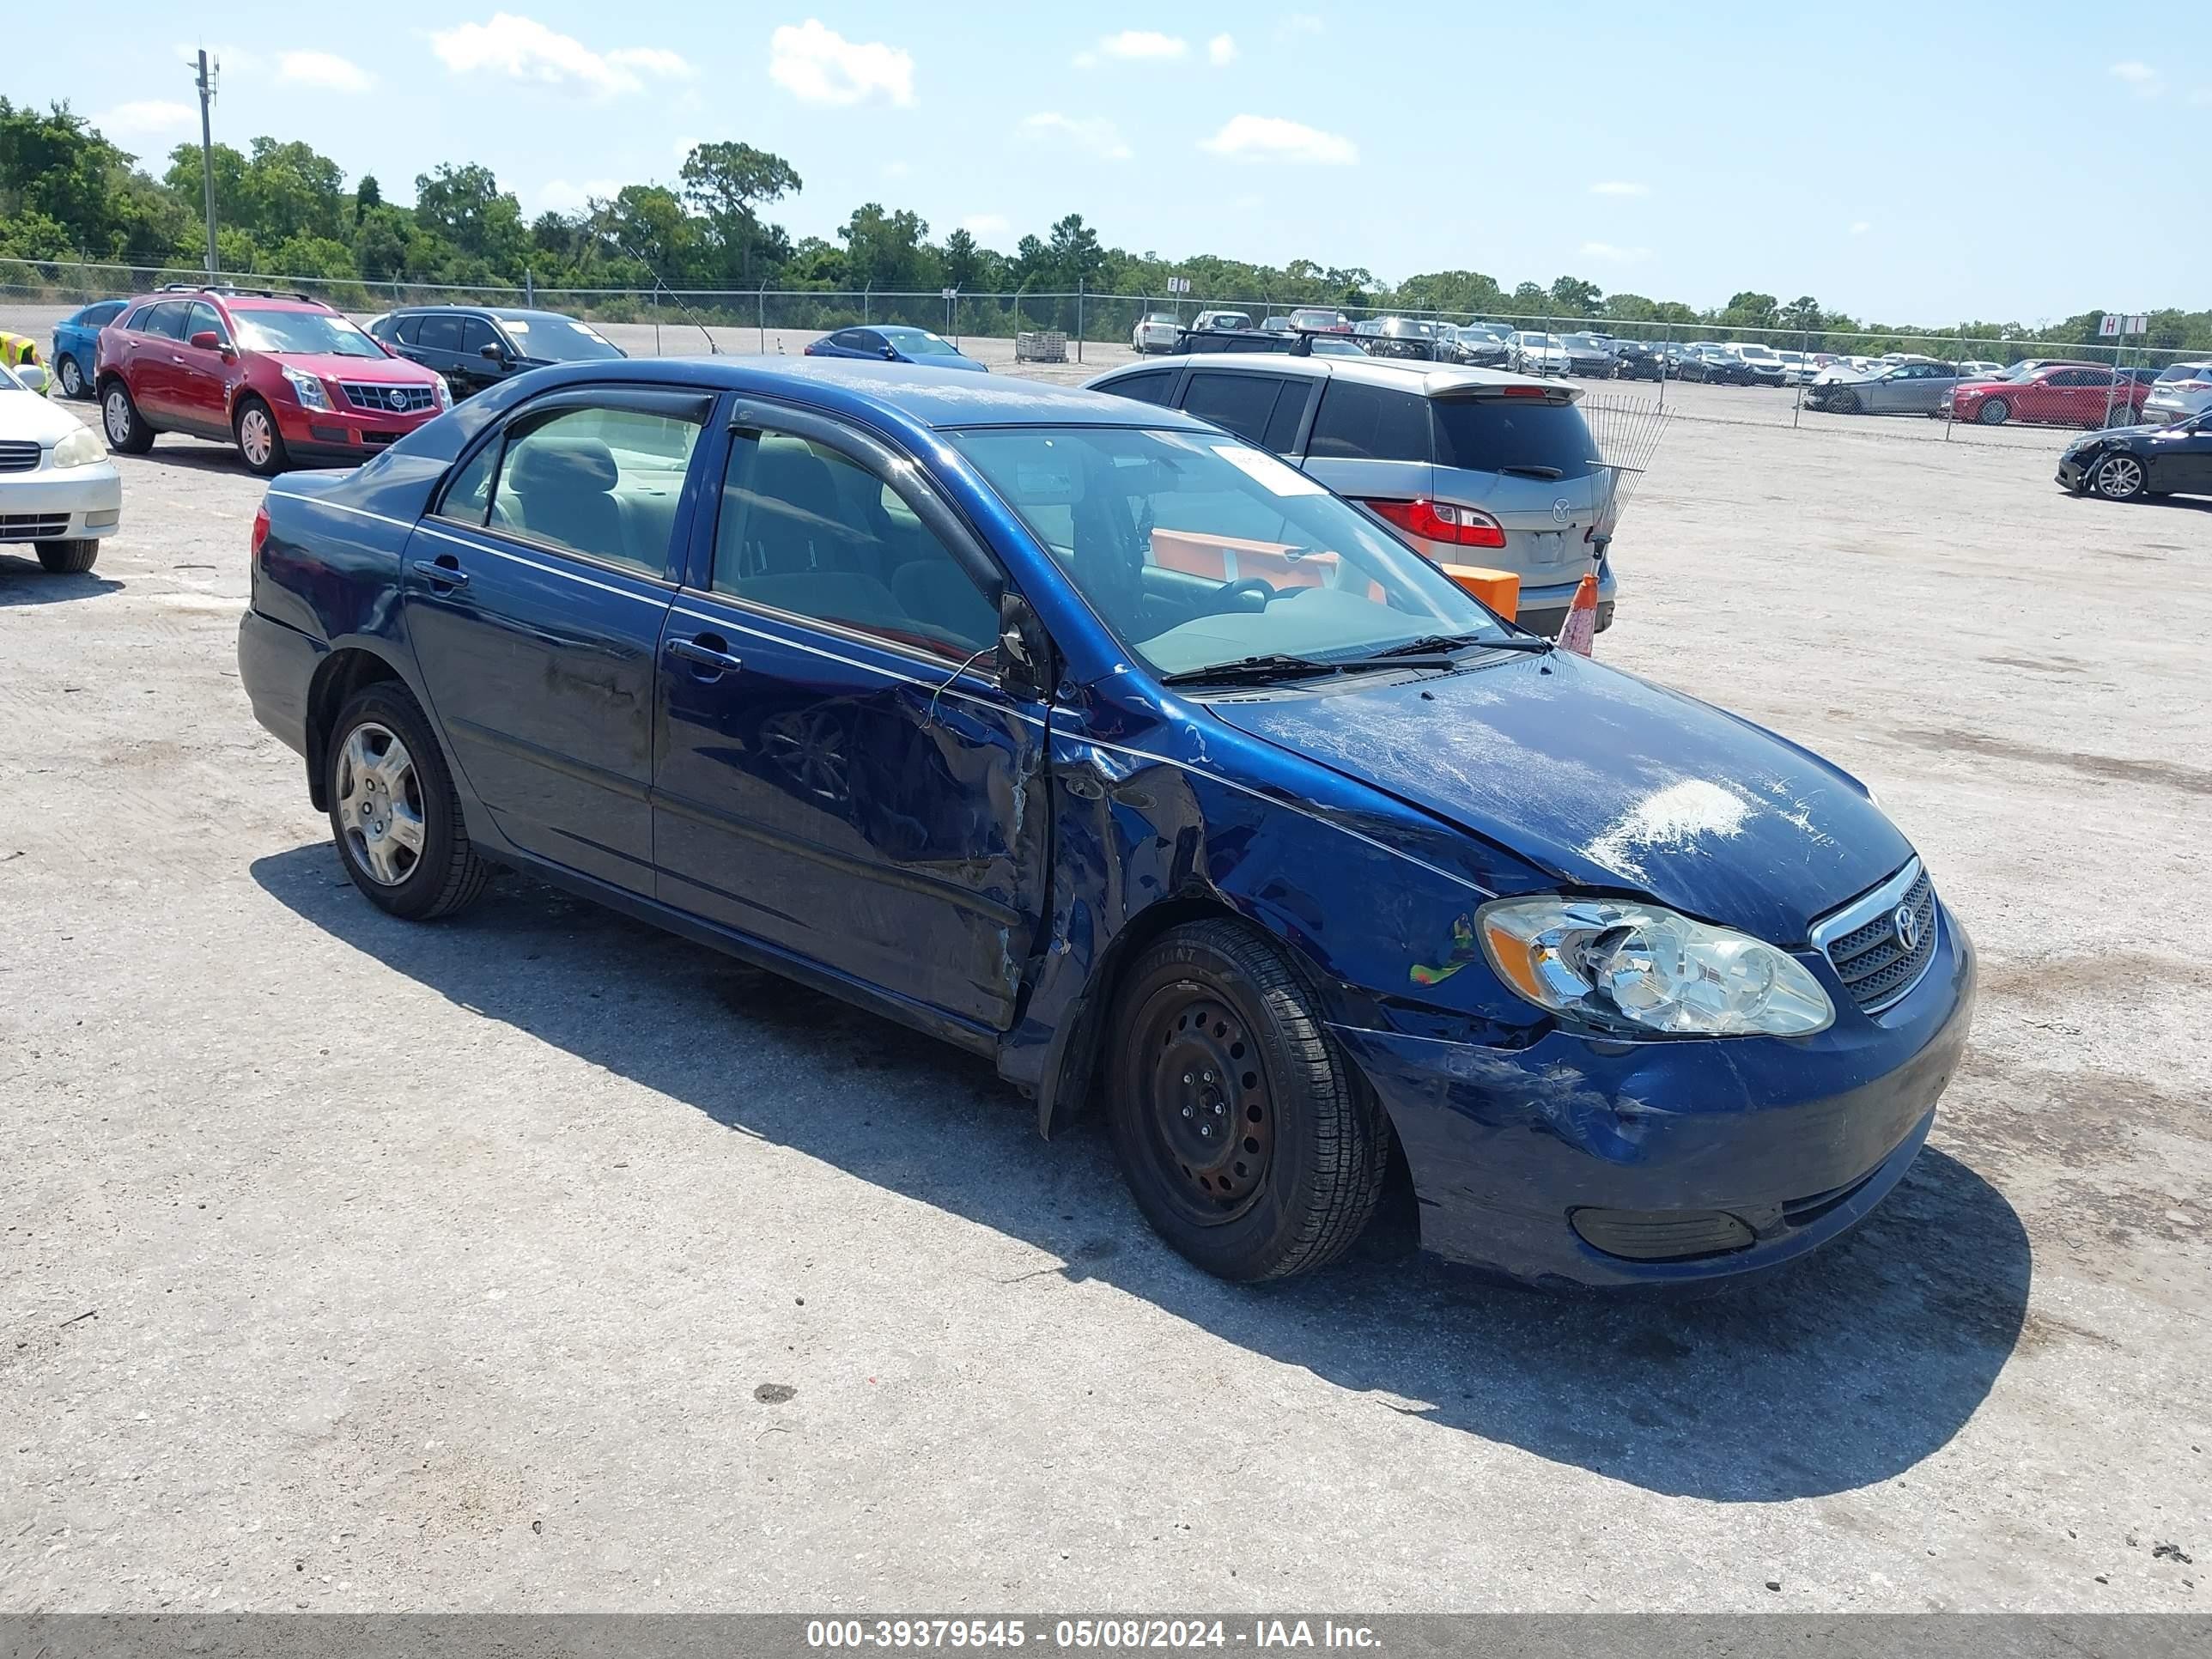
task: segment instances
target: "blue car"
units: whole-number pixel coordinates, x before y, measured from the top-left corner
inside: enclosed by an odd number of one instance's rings
[[[101,301],[82,307],[60,320],[55,326],[51,362],[52,371],[64,395],[72,398],[88,398],[94,383],[98,339],[100,329],[115,319],[129,302],[126,299]]]
[[[991,1058],[1051,1135],[1089,1112],[1103,1116],[1141,1212],[1191,1261],[1234,1280],[1285,1276],[1339,1256],[1386,1200],[1409,1199],[1429,1249],[1534,1284],[1629,1286],[1702,1282],[1799,1258],[1862,1220],[1905,1173],[1967,1042],[1974,953],[1907,841],[1848,774],[1735,716],[1569,653],[1496,618],[1374,519],[1261,449],[1179,412],[1098,393],[896,364],[710,358],[596,362],[540,369],[489,389],[355,470],[280,478],[256,518],[239,663],[258,720],[298,752],[347,874],[371,904],[422,921],[460,910],[501,867],[520,869]],[[1225,580],[1177,568],[1192,545],[1235,549],[1244,573]]]
[[[925,329],[896,325],[847,328],[836,331],[809,343],[804,349],[805,356],[918,364],[987,374],[988,366],[961,353],[951,341]]]

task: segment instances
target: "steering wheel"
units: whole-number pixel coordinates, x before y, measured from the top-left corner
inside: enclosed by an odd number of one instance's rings
[[[1264,610],[1265,605],[1278,598],[1278,590],[1268,581],[1256,577],[1223,582],[1216,590],[1216,598],[1226,605],[1242,599],[1247,593],[1258,595],[1260,606],[1243,608]]]

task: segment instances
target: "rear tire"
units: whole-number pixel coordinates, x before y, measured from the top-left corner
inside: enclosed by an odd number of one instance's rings
[[[111,449],[128,455],[143,455],[151,449],[155,434],[137,409],[127,386],[120,379],[110,380],[102,393],[102,421],[104,432]]]
[[[1981,404],[1975,418],[1978,423],[1994,426],[2002,424],[2009,418],[2010,410],[2008,403],[2003,398],[1993,398]]]
[[[81,369],[71,355],[64,354],[59,357],[56,366],[57,375],[63,394],[70,399],[82,400],[88,395],[87,385]]]
[[[1118,1160],[1139,1209],[1163,1238],[1194,1263],[1225,1279],[1246,1282],[1285,1277],[1322,1267],[1348,1249],[1372,1218],[1385,1184],[1391,1137],[1383,1111],[1330,1041],[1310,993],[1279,951],[1234,921],[1211,921],[1174,928],[1148,947],[1132,966],[1117,1000],[1109,1080],[1112,1132]]]
[[[341,862],[356,885],[380,908],[410,921],[429,921],[456,913],[479,898],[489,879],[489,866],[477,854],[467,835],[458,795],[439,744],[411,696],[398,683],[385,681],[367,686],[347,702],[332,727],[324,760],[329,814]]]
[[[272,477],[284,471],[289,465],[289,455],[272,411],[258,397],[249,397],[240,400],[234,417],[234,434],[240,451],[249,469],[259,476]]]
[[[96,538],[41,542],[36,544],[36,556],[43,569],[50,574],[81,574],[93,569],[100,545]]]

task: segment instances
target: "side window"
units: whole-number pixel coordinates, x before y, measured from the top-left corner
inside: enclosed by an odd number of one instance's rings
[[[471,317],[463,319],[462,343],[459,349],[465,356],[477,357],[485,345],[500,345],[499,339],[490,325],[482,319]]]
[[[671,540],[686,470],[702,428],[691,421],[622,407],[571,407],[533,420],[526,416],[509,431],[492,501],[489,522],[574,552],[662,579],[668,574]]]
[[[1303,381],[1285,380],[1261,441],[1266,447],[1280,454],[1291,453],[1296,443],[1299,428],[1312,398],[1313,386]]]
[[[497,436],[484,446],[449,483],[438,510],[440,516],[479,528],[486,523],[493,483],[501,446]]]
[[[124,308],[124,301],[109,301],[91,307],[82,314],[82,324],[89,326],[104,325],[117,318]]]
[[[1121,378],[1102,389],[1115,395],[1156,404],[1164,404],[1169,398],[1177,369],[1156,369]]]
[[[431,313],[420,318],[417,343],[420,349],[459,353],[462,331],[460,319],[449,313]]]
[[[712,586],[720,593],[833,624],[863,630],[955,661],[994,646],[997,634],[996,606],[897,491],[833,448],[784,434],[738,434],[732,443],[718,517]]]
[[[388,324],[390,336],[408,345],[417,344],[422,320],[421,316],[410,314]]]
[[[204,301],[194,303],[190,307],[184,328],[183,337],[188,341],[194,336],[204,331],[215,332],[220,340],[228,342],[230,332],[212,307]]]
[[[1187,413],[1213,422],[1256,444],[1262,441],[1282,381],[1273,374],[1200,372],[1193,374],[1183,394],[1182,405]]]
[[[1430,425],[1425,400],[1411,393],[1332,378],[1322,395],[1307,453],[1311,459],[1370,459],[1428,462],[1432,458]]]
[[[858,350],[869,349],[870,343],[863,331],[859,329],[847,329],[837,331],[830,337],[830,343],[840,349]]]
[[[174,340],[183,338],[183,326],[188,307],[184,301],[168,301],[153,307],[140,325],[142,330],[148,334]]]

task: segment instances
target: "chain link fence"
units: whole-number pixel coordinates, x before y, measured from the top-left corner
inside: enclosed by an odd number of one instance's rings
[[[1421,326],[1427,349],[1443,359],[1611,384],[1610,392],[1686,419],[1955,441],[2044,442],[2054,428],[2087,428],[2194,413],[2212,403],[2212,349],[2150,349],[2132,339],[2067,342],[1943,332],[1874,332],[1627,321],[1535,313],[1442,313],[1326,306],[1358,339],[1395,317]],[[588,320],[632,354],[755,353],[796,353],[824,331],[872,325],[909,325],[943,333],[989,363],[1012,365],[1015,337],[1036,330],[1064,335],[1072,378],[1128,360],[1143,320],[1162,315],[1189,327],[1204,311],[1232,311],[1262,326],[1310,301],[1021,290],[1004,293],[471,287],[340,278],[239,275],[223,282],[319,300],[361,319],[404,305],[444,303],[544,307]],[[42,336],[68,311],[89,301],[203,280],[198,270],[0,259],[0,326]]]

